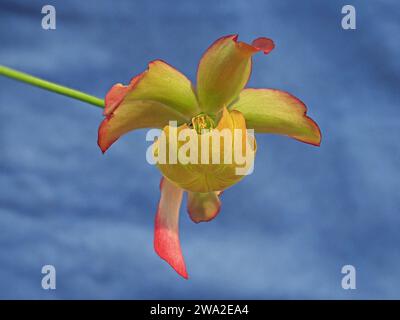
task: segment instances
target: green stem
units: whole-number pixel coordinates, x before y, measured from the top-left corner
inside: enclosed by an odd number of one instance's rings
[[[0,74],[7,77],[23,82],[60,94],[94,105],[100,107],[104,107],[104,100],[94,96],[54,83],[47,81],[13,69],[0,65]]]

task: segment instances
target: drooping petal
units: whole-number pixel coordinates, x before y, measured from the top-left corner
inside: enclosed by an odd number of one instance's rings
[[[161,60],[157,60],[150,63],[147,70],[139,75],[132,79],[130,84],[126,86],[119,84],[114,85],[108,93],[105,99],[105,107],[104,114],[106,117],[99,128],[98,143],[103,153],[121,136],[126,133],[135,129],[144,128],[161,128],[168,124],[169,120],[174,120],[180,123],[186,122],[199,112],[197,101],[190,82],[184,75]]]
[[[219,198],[221,192],[216,192],[202,193],[192,192],[188,192],[188,200],[187,209],[191,219],[196,223],[203,222],[207,222],[213,219],[217,216],[220,211],[221,206],[221,202]]]
[[[227,105],[234,100],[245,86],[251,73],[251,56],[258,51],[263,51],[266,55],[274,48],[274,44],[272,40],[267,38],[259,38],[253,41],[251,45],[237,41],[238,35],[229,35],[219,39],[209,47],[201,59],[197,73],[197,94],[201,108],[204,112],[214,114],[221,110],[224,105]]]
[[[314,145],[319,146],[321,141],[321,133],[317,124],[310,118],[306,115],[307,109],[304,103],[292,95],[283,91],[271,89],[245,89],[240,93],[239,98],[230,108],[230,110],[238,110],[243,114],[246,120],[246,127],[254,129],[256,133],[267,133],[287,135],[302,142],[308,143]]]
[[[155,223],[154,246],[156,253],[170,265],[178,274],[187,279],[188,277],[184,260],[181,249],[179,238],[179,212],[182,200],[183,190],[172,183],[163,177],[160,184],[161,196],[157,211]]]

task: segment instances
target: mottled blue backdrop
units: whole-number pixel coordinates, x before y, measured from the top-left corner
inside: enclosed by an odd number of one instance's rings
[[[101,109],[4,78],[0,78],[0,298],[60,299],[65,298],[261,298],[400,298],[400,146],[400,89],[400,5],[398,1],[268,1],[264,0],[148,1],[30,1],[0,0],[0,63],[103,97],[113,83],[124,82],[145,69],[149,61],[158,58],[165,60],[194,80],[198,61],[207,46],[221,36],[237,32],[245,42],[264,35],[275,40],[276,48],[269,56],[256,55],[250,86],[279,88],[293,93],[308,105],[309,113],[320,125],[323,135],[322,146],[317,148],[280,136],[258,136],[258,151],[254,174],[224,193],[222,212],[213,222],[197,225],[192,223],[183,207],[181,213],[181,239],[190,279],[183,280],[153,252],[153,223],[158,200],[160,172],[146,162],[145,151],[149,145],[143,129],[125,136],[103,157],[96,143],[98,126],[102,119]],[[44,4],[53,4],[57,11],[57,30],[47,32],[41,28],[41,9]],[[341,7],[349,2],[357,9],[357,30],[344,31],[341,27]],[[344,291],[341,287],[341,267],[350,263],[357,268],[357,290]],[[57,272],[57,290],[46,291],[41,288],[41,267],[46,264],[55,265]]]

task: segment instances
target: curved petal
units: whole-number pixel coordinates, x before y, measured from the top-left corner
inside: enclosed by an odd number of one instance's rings
[[[161,128],[168,124],[168,120],[175,120],[179,123],[187,122],[195,115],[199,112],[195,95],[192,89],[191,82],[181,73],[161,60],[157,60],[150,63],[147,70],[132,79],[129,85],[125,86],[118,84],[114,85],[106,95],[104,115],[106,116],[99,129],[98,143],[103,153],[122,135],[132,130],[142,128]]]
[[[103,153],[119,138],[123,135],[135,129],[146,128],[161,128],[168,124],[172,119],[182,124],[188,120],[181,115],[165,105],[151,100],[136,100],[121,103],[113,113],[105,118],[101,124],[98,131],[98,144]]]
[[[219,39],[210,46],[201,59],[199,65],[197,73],[197,94],[201,108],[206,113],[214,114],[221,110],[224,105],[227,105],[234,100],[245,86],[251,73],[251,56],[258,51],[263,51],[266,55],[274,48],[274,44],[272,40],[267,38],[259,38],[253,41],[251,45],[237,41],[238,35],[229,35]]]
[[[221,206],[221,202],[218,195],[222,192],[218,191],[216,192],[203,193],[193,192],[188,192],[188,204],[187,209],[191,219],[196,223],[202,222],[206,222],[210,221],[216,217],[220,211]]]
[[[160,184],[161,196],[157,211],[155,223],[154,246],[156,253],[170,265],[178,274],[187,279],[188,277],[184,260],[181,249],[179,238],[179,212],[183,194],[183,190],[170,182],[163,177]]]
[[[243,114],[246,120],[246,127],[254,129],[256,133],[269,133],[286,135],[303,142],[318,146],[321,144],[321,133],[317,124],[310,118],[306,115],[307,109],[304,103],[297,98],[286,92],[272,89],[244,89],[241,93],[238,100],[229,108],[232,110],[238,110]]]

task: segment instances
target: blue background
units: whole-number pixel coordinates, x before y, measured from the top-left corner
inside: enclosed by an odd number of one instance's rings
[[[190,277],[188,281],[182,279],[154,253],[152,245],[154,216],[159,198],[160,172],[145,161],[146,142],[144,129],[125,136],[103,156],[96,144],[98,126],[102,119],[101,109],[4,78],[0,78],[0,298],[135,298],[307,298],[400,298],[400,196],[399,100],[400,50],[400,5],[394,1],[267,1],[263,0],[205,1],[22,1],[0,0],[0,63],[102,97],[114,83],[128,81],[146,68],[147,62],[160,57],[194,80],[198,61],[204,51],[216,38],[238,32],[241,40],[250,41],[261,35],[275,39],[276,49],[268,56],[256,55],[250,86],[276,88],[291,92],[307,104],[310,114],[320,125],[323,135],[322,146],[317,148],[280,136],[258,136],[258,152],[254,173],[224,193],[222,212],[213,222],[196,225],[188,218],[184,205],[181,211],[181,241]],[[46,291],[41,288],[41,267],[46,264],[55,265],[57,272],[57,290]],[[57,29],[49,32],[41,28],[41,6],[53,4],[57,11]],[[357,30],[341,29],[341,7],[350,2],[357,9]],[[350,263],[357,268],[357,290],[341,289],[341,267]]]

